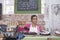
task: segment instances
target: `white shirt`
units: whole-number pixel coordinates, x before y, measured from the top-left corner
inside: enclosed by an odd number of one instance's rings
[[[36,27],[32,27],[32,26],[31,24],[29,32],[33,32],[38,33],[37,25]]]

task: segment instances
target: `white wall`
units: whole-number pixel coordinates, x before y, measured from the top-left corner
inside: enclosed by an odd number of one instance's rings
[[[52,8],[53,6],[52,5],[60,4],[60,0],[45,0],[45,1],[43,4],[45,8],[44,7],[42,13],[46,14],[45,15],[45,19],[44,19],[46,24],[45,27],[51,29],[60,29],[60,11],[58,15],[55,15],[55,12],[54,14]],[[43,0],[43,1],[44,1],[44,0]]]
[[[2,3],[2,0],[0,0],[0,3]]]
[[[14,0],[3,0],[3,15],[8,14],[14,14]]]
[[[50,11],[51,17],[52,22],[50,23],[54,24],[52,26],[56,29],[60,29],[60,11],[59,14],[55,15],[55,13],[51,11],[53,11],[52,9],[52,5],[56,4],[54,5],[59,4],[60,5],[60,0],[50,0],[50,4],[51,8],[50,6],[51,12]],[[60,8],[60,6],[58,7]],[[55,9],[54,8],[54,10],[55,10]],[[56,9],[56,11],[57,11],[57,10]],[[59,9],[59,10],[60,10],[60,9]]]

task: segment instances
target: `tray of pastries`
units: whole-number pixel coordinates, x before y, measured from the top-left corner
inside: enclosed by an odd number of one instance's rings
[[[29,35],[37,35],[37,33],[33,32],[26,32],[22,34]]]

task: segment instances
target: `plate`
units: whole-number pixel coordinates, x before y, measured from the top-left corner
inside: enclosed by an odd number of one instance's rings
[[[60,34],[60,31],[55,31],[56,34]]]
[[[49,34],[51,33],[47,31],[43,31],[43,32],[40,33],[42,34]]]

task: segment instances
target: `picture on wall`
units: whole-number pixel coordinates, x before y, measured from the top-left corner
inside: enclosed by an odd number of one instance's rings
[[[52,13],[56,15],[60,14],[60,4],[52,4]]]
[[[15,12],[16,13],[41,13],[41,0],[15,0],[15,10],[14,8]]]

